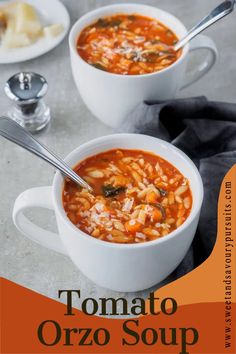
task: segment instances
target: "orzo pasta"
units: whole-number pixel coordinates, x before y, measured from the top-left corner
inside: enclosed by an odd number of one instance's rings
[[[177,52],[174,51],[173,46],[178,39],[175,33],[158,21],[158,20],[136,14],[132,15],[122,14],[118,14],[113,16],[101,18],[94,23],[84,29],[79,36],[77,43],[77,50],[79,54],[84,60],[98,69],[118,74],[129,75],[135,75],[146,74],[159,71],[169,66],[177,60],[181,54],[181,50]]]
[[[111,150],[88,158],[82,162],[74,170],[89,183],[94,189],[93,195],[84,189],[80,189],[73,181],[66,180],[63,192],[63,204],[68,217],[78,228],[95,238],[110,242],[121,243],[139,243],[154,240],[168,234],[184,223],[190,213],[192,205],[192,196],[188,180],[170,163],[158,156],[148,152],[136,150]]]

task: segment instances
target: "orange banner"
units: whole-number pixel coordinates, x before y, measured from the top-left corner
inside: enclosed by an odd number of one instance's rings
[[[216,243],[212,254],[202,265],[183,277],[167,285],[155,292],[154,296],[161,299],[172,298],[178,305],[176,309],[166,306],[166,312],[159,308],[160,302],[152,310],[146,301],[146,307],[149,312],[161,312],[157,315],[150,314],[136,318],[120,319],[103,318],[95,316],[89,316],[78,310],[74,310],[75,316],[65,316],[67,309],[65,305],[24,288],[5,279],[1,280],[1,309],[2,315],[1,338],[1,353],[167,353],[177,353],[181,354],[196,353],[202,354],[209,353],[220,354],[229,353],[236,354],[236,296],[235,289],[236,257],[235,246],[236,224],[236,164],[228,173],[223,180],[219,197],[218,214],[218,230]],[[168,299],[169,306],[174,304]]]

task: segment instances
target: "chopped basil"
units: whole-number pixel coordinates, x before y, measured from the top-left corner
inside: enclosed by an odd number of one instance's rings
[[[119,19],[113,19],[115,20],[111,20],[109,23],[109,27],[117,27],[123,22]]]
[[[130,21],[133,21],[137,18],[133,15],[129,15],[128,18]]]
[[[166,212],[162,205],[160,203],[156,203],[155,205],[161,212],[163,219],[167,218],[166,217]]]
[[[106,19],[100,18],[95,24],[96,27],[103,28],[109,27],[109,23]]]
[[[120,25],[122,21],[119,19],[114,19],[110,20],[110,21],[106,19],[100,18],[95,24],[95,26],[100,28],[115,27]]]
[[[148,63],[155,63],[157,59],[158,59],[160,55],[159,52],[150,52],[145,55],[143,55]]]
[[[102,191],[104,196],[107,197],[113,197],[125,191],[125,187],[119,186],[115,187],[111,185],[105,185],[107,186],[102,186]]]
[[[94,63],[90,65],[92,65],[92,66],[98,69],[104,71],[108,71],[106,69],[102,64],[98,63]]]
[[[158,188],[157,186],[158,191],[160,192],[161,196],[165,197],[168,193],[167,191],[161,188]]]

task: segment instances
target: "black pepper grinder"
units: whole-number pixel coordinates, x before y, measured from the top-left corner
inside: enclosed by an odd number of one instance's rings
[[[50,110],[48,106],[47,107],[43,99],[47,91],[48,87],[46,79],[42,76],[38,74],[31,72],[20,72],[11,77],[5,84],[5,92],[8,97],[13,103],[8,112],[8,116],[22,126],[31,133],[35,133],[40,131],[47,126],[51,119],[50,114]]]

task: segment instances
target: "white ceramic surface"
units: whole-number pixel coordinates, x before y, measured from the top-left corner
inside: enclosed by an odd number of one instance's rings
[[[42,38],[33,44],[32,45],[20,48],[8,49],[10,50],[3,49],[0,45],[0,64],[7,64],[21,62],[35,58],[44,54],[56,47],[64,38],[69,30],[70,20],[68,12],[65,6],[58,0],[23,0],[32,5],[36,9],[38,14],[41,21],[44,26],[54,24],[63,24],[64,29],[58,36],[51,38]],[[0,6],[4,4],[6,2],[2,2]]]
[[[184,25],[175,17],[171,14],[154,7],[138,4],[115,4],[96,9],[81,17],[73,26],[70,33],[69,40],[72,70],[75,82],[82,98],[89,109],[94,115],[106,124],[113,127],[118,127],[130,112],[141,102],[148,100],[164,100],[174,98],[180,89],[188,86],[207,73],[214,64],[217,57],[217,50],[213,41],[208,37],[201,35],[191,42],[191,46],[186,45],[179,60],[167,68],[159,72],[143,75],[119,75],[99,70],[85,62],[78,54],[76,50],[76,44],[79,34],[85,27],[101,17],[111,15],[117,13],[127,13],[132,14],[137,13],[157,19],[166,25],[176,33],[179,38],[183,37],[187,31]],[[208,49],[210,54],[204,60],[192,73],[185,77],[186,65],[189,52],[200,48]]]
[[[135,134],[116,134],[99,138],[82,145],[69,154],[65,160],[71,167],[87,157],[114,148],[139,149],[152,152],[164,158],[178,168],[183,175],[189,179],[193,197],[193,206],[190,214],[186,221],[177,229],[170,234],[160,239],[142,244],[116,244],[98,240],[84,233],[74,226],[67,217],[62,204],[63,177],[57,172],[54,179],[52,187],[41,187],[28,190],[19,195],[15,203],[13,213],[13,220],[19,231],[31,239],[51,249],[69,256],[77,267],[91,280],[99,285],[113,290],[131,292],[148,288],[158,283],[168,276],[178,265],[184,257],[192,242],[197,226],[203,198],[203,190],[202,181],[198,171],[193,162],[181,151],[172,145],[159,139],[148,136]],[[24,210],[38,207],[48,208],[55,211],[59,235],[42,229],[27,219],[24,215]]]

